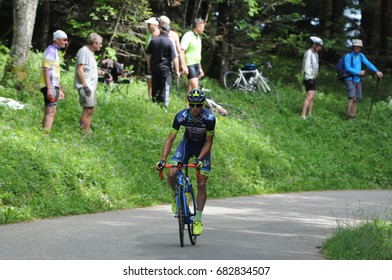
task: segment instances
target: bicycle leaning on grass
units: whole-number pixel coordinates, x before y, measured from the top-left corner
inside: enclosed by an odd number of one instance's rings
[[[184,236],[185,224],[187,227],[188,233],[191,244],[195,245],[197,240],[197,236],[193,235],[193,218],[196,214],[196,210],[197,206],[196,202],[196,198],[193,187],[188,176],[188,168],[195,168],[197,164],[187,164],[179,163],[176,165],[170,164],[166,164],[159,172],[161,179],[164,179],[163,168],[178,168],[176,187],[175,191],[176,211],[175,217],[178,218],[179,231],[180,243],[181,247],[184,247]],[[196,171],[197,176],[199,175],[199,171],[197,168]]]
[[[227,90],[241,90],[247,92],[254,93],[258,93],[264,96],[275,98],[277,103],[279,100],[279,95],[277,90],[273,83],[262,74],[257,68],[255,64],[251,63],[247,63],[243,69],[239,68],[238,72],[232,71],[228,71],[225,73],[223,78],[224,84]],[[271,69],[271,65],[268,61],[266,64],[267,69]]]
[[[233,117],[240,119],[244,117],[244,112],[240,109],[231,105],[213,100],[211,96],[207,95],[205,97],[205,107],[212,112],[219,115]],[[204,88],[201,84],[200,89],[204,92],[212,92],[210,91],[212,90]]]

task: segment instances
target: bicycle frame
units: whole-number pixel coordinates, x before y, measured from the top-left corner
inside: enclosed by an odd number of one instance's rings
[[[178,188],[176,188],[176,201],[177,209],[183,209],[184,213],[183,214],[185,224],[192,224],[193,222],[192,217],[196,214],[194,213],[192,214],[187,203],[186,196],[186,192],[189,192],[193,196],[194,194],[193,187],[188,177],[188,168],[195,168],[197,164],[185,164],[179,163],[176,165],[170,164],[166,164],[163,168],[177,168],[178,172],[177,173],[177,184]],[[163,180],[163,173],[164,172],[160,171],[160,176]],[[196,170],[198,177],[200,171]],[[182,207],[178,206],[182,201]],[[182,170],[185,169],[185,172]]]
[[[220,105],[210,98],[206,97],[206,102],[210,107],[215,109],[217,110],[219,114],[226,116],[229,115],[229,112],[224,108]]]
[[[178,163],[177,165],[173,165],[169,164],[165,165],[164,168],[177,168],[178,172],[177,174],[176,193],[175,197],[176,199],[176,210],[177,208],[176,218],[178,219],[179,229],[180,243],[181,247],[184,247],[184,231],[185,225],[187,225],[189,238],[192,245],[196,245],[197,236],[193,235],[193,218],[196,214],[196,202],[194,194],[192,185],[188,177],[188,167],[193,168],[197,166],[194,164],[186,164]],[[163,173],[161,169],[160,176],[163,180]],[[191,202],[193,207],[193,209],[188,208]],[[182,168],[185,168],[185,172],[183,172]],[[198,169],[197,171],[197,176],[199,176]],[[187,197],[186,193],[190,193]]]

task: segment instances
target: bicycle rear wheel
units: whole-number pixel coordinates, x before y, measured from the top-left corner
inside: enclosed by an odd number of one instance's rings
[[[185,97],[187,93],[188,81],[188,79],[186,75],[181,75],[180,78],[176,79],[177,89],[177,91],[180,97]]]
[[[262,96],[263,97],[275,98],[275,102],[279,102],[279,95],[277,90],[276,89],[276,88],[272,82],[266,78],[262,76],[260,76],[258,77],[256,87],[257,85],[257,90]]]
[[[192,190],[190,192],[189,203],[188,207],[190,216],[193,217],[196,215],[197,204],[196,203],[195,195],[192,188]],[[197,236],[193,235],[193,222],[189,224],[188,225],[188,232],[191,244],[194,245],[196,244],[197,240]]]
[[[184,247],[184,227],[185,229],[184,220],[184,199],[183,195],[182,190],[183,187],[181,185],[177,185],[177,190],[178,194],[177,198],[178,216],[179,234],[180,242],[181,247]]]
[[[229,71],[225,73],[223,79],[225,88],[228,90],[238,89],[240,80],[240,77],[238,73],[233,71]]]

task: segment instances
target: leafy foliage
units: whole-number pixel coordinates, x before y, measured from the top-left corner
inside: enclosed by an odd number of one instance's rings
[[[139,23],[144,21],[151,13],[147,0],[135,1],[128,0],[124,1],[103,0],[99,1],[93,1],[91,6],[86,7],[84,2],[79,4],[78,9],[74,9],[74,13],[69,16],[68,23],[71,27],[72,32],[69,33],[84,39],[93,31],[103,36],[109,47],[115,51],[117,56],[124,58],[138,56],[140,46],[144,44],[144,37],[145,31],[140,29]]]

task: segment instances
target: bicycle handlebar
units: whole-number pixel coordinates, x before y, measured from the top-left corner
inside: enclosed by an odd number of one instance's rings
[[[164,179],[163,168],[175,168],[182,169],[184,167],[192,168],[196,168],[196,164],[192,163],[193,164],[178,164],[180,165],[172,164],[165,164],[165,166],[159,171],[159,175],[162,180]],[[200,172],[199,170],[196,170],[197,176],[199,176]]]

